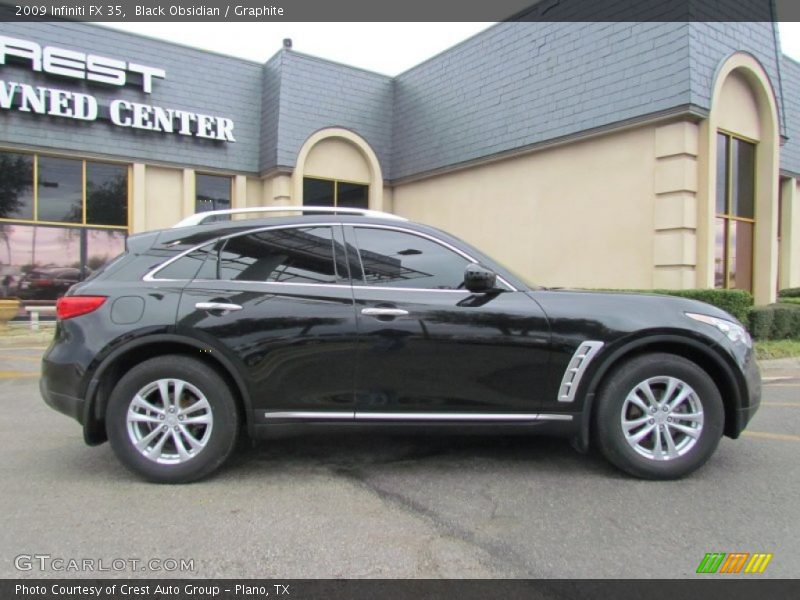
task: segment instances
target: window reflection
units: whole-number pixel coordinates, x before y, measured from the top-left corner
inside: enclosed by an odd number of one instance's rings
[[[51,303],[61,296],[74,284],[84,279],[123,251],[127,233],[128,195],[128,166],[13,152],[0,152],[0,220],[0,264],[3,295],[19,297],[27,302]],[[79,226],[59,226],[55,223],[74,224]]]
[[[318,227],[298,229],[281,229],[231,238],[219,254],[219,279],[264,282],[313,283],[334,283],[347,278],[346,267],[343,262],[343,253],[341,248],[334,252],[334,242],[330,227]]]
[[[734,188],[731,199],[732,201],[731,214],[738,217],[754,218],[755,178],[755,145],[735,138],[733,146],[733,160],[734,170],[733,174]]]
[[[82,203],[83,199],[82,188],[82,161],[78,160],[39,156],[38,162],[38,171],[37,192],[38,196],[37,219],[41,221],[79,223],[83,221]]]
[[[0,152],[0,218],[23,219],[30,220],[34,219],[33,210],[33,167],[34,157],[30,155]]]
[[[720,288],[726,287],[725,272],[725,250],[726,246],[725,239],[725,229],[726,223],[725,219],[717,218],[715,226],[715,254],[714,275],[715,287]]]
[[[720,132],[717,137],[717,182],[715,244],[715,287],[752,290],[753,270],[753,239],[755,207],[755,172],[756,146],[752,143]]]
[[[203,279],[216,279],[216,265],[211,263],[216,263],[216,255],[214,252],[214,244],[210,244],[191,252],[166,266],[158,271],[156,277],[159,279],[190,280],[196,277]],[[208,268],[198,275],[198,271],[208,263]]]
[[[109,164],[88,162],[86,166],[86,223],[100,225],[127,226],[128,198],[128,170],[126,166]]]
[[[197,174],[195,179],[196,191],[196,204],[195,211],[199,213],[208,211],[229,209],[231,206],[231,178],[229,177]]]
[[[86,277],[124,251],[125,231],[11,224],[3,223],[0,227],[0,260],[3,265],[2,272],[3,278],[10,277],[8,284],[8,293],[24,300],[42,300],[53,301],[66,293],[70,286]]]
[[[364,209],[368,208],[368,186],[360,184],[356,184],[340,182],[338,184],[337,205],[343,207],[360,208]]]
[[[741,221],[732,221],[730,232],[730,277],[729,288],[748,290],[752,289],[753,224]]]
[[[309,177],[304,177],[303,182],[303,204],[308,206],[342,207],[368,209],[368,185],[364,184],[347,182]]]
[[[717,214],[726,214],[728,211],[727,205],[728,191],[728,174],[729,170],[728,159],[728,147],[729,137],[722,134],[718,134],[717,139],[717,160],[716,183],[717,187],[716,194],[716,210]]]
[[[125,250],[125,241],[127,236],[125,231],[104,229],[86,229],[86,252],[86,266],[90,274],[111,261]]]
[[[335,182],[333,181],[305,177],[303,181],[303,199],[304,205],[332,207],[335,205]]]
[[[416,235],[381,229],[360,227],[355,230],[363,269],[365,283],[372,285],[433,289],[457,289],[463,286],[464,270],[469,261],[463,257],[439,244]]]

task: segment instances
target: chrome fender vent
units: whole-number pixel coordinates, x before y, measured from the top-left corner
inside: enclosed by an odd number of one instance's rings
[[[578,347],[572,357],[563,376],[559,389],[558,398],[558,402],[573,402],[582,376],[594,357],[600,349],[604,346],[604,342],[596,341],[584,341]]]

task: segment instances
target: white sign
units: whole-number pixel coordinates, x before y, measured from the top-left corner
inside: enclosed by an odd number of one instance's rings
[[[28,62],[33,71],[116,86],[139,84],[145,93],[152,94],[153,80],[167,78],[165,70],[106,57],[49,46],[43,47],[33,42],[0,35],[0,65],[6,65],[8,56]],[[228,118],[138,103],[115,98],[109,105],[109,121],[117,126],[190,136],[235,143],[233,134],[234,122]],[[0,109],[88,121],[97,121],[99,111],[97,99],[89,94],[0,80]]]
[[[12,56],[30,61],[31,70],[118,86],[126,86],[129,74],[137,74],[141,76],[141,85],[144,92],[151,93],[154,78],[166,79],[166,72],[162,69],[156,68],[96,55],[83,53],[51,46],[41,47],[38,43],[4,36],[0,36],[0,65],[6,64],[6,58]]]

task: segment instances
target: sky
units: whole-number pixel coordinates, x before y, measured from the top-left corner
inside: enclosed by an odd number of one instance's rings
[[[491,25],[491,23],[198,23],[177,24],[172,22],[156,23],[128,22],[124,23],[100,23],[106,26],[264,63],[280,49],[284,38],[292,38],[293,50],[392,76],[397,75]],[[780,34],[784,53],[800,62],[800,23],[781,23]]]
[[[293,40],[293,50],[392,76],[402,72],[490,26],[492,23],[243,23],[193,23],[180,25],[175,23],[106,22],[99,25],[121,29],[263,63],[281,49],[285,37]]]

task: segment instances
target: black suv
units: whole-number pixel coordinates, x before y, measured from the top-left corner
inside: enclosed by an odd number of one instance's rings
[[[760,377],[748,333],[731,315],[704,303],[667,296],[550,290],[532,286],[471,246],[439,230],[390,215],[368,211],[304,207],[313,214],[219,221],[235,211],[216,211],[193,216],[172,229],[130,236],[125,253],[59,299],[57,332],[42,361],[41,393],[48,404],[80,421],[90,446],[109,440],[116,455],[129,468],[153,482],[188,482],[210,474],[226,460],[241,435],[258,437],[323,426],[356,428],[425,426],[429,430],[554,433],[571,438],[578,450],[587,450],[591,438],[610,461],[633,476],[656,479],[678,478],[707,462],[724,434],[735,439],[751,419],[760,402]]]

